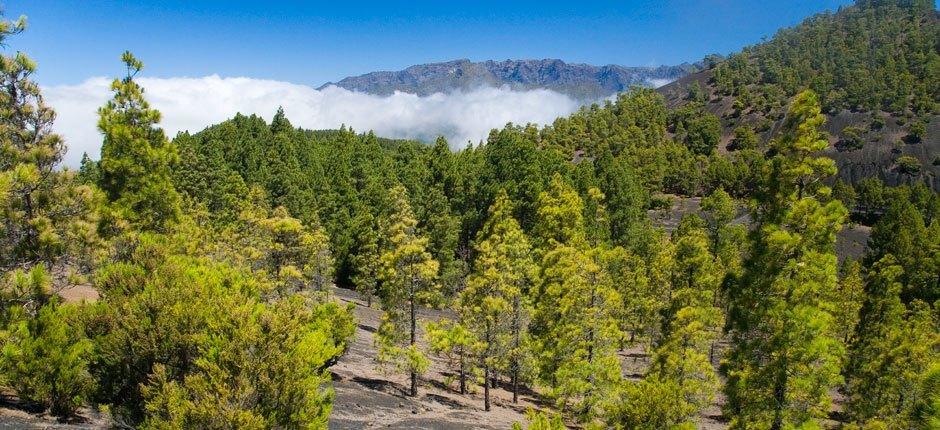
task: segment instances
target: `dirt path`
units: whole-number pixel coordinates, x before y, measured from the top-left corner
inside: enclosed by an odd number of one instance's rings
[[[336,396],[329,424],[330,429],[389,428],[410,429],[509,429],[514,421],[524,422],[525,408],[536,406],[533,397],[522,395],[518,405],[511,404],[511,393],[501,388],[491,390],[493,403],[491,412],[483,412],[482,388],[474,386],[476,393],[461,396],[454,386],[446,386],[447,370],[438,361],[434,361],[429,372],[420,381],[419,394],[415,399],[405,395],[408,385],[407,374],[384,374],[376,370],[375,361],[374,334],[382,312],[375,308],[369,309],[351,290],[337,289],[335,294],[340,301],[357,303],[356,318],[359,325],[353,342],[349,350],[332,369]],[[441,318],[442,311],[424,310],[420,315],[423,320]]]

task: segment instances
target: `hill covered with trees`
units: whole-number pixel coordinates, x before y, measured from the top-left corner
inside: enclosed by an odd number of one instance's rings
[[[824,151],[828,157],[835,159],[840,169],[839,177],[848,183],[874,177],[891,184],[927,181],[935,190],[940,187],[937,155],[940,151],[940,121],[936,121],[940,96],[940,20],[933,1],[872,1],[859,1],[834,13],[824,13],[808,18],[800,25],[779,31],[772,39],[746,48],[725,59],[706,59],[706,70],[687,76],[661,89],[670,107],[703,110],[719,117],[721,124],[720,149],[731,151],[754,145],[765,147],[781,128],[788,100],[805,87],[818,93],[827,121],[825,127],[831,146]]]

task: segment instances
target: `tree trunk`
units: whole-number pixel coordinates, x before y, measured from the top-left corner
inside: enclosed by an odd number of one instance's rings
[[[783,369],[778,374],[774,383],[774,400],[775,404],[774,417],[770,430],[781,430],[783,427],[783,411],[786,400],[787,370],[786,364],[784,364]]]
[[[513,305],[513,334],[514,338],[513,343],[513,348],[511,368],[511,376],[512,392],[513,396],[512,401],[514,404],[518,403],[518,386],[519,358],[518,358],[520,343],[520,333],[521,329],[520,324],[520,308],[519,297],[518,295],[514,298]]]
[[[484,411],[490,411],[491,407],[490,402],[490,370],[487,359],[489,356],[490,346],[490,323],[487,319],[486,326],[486,334],[485,332],[486,348],[483,359],[484,375]]]
[[[461,363],[459,371],[459,390],[461,395],[466,395],[466,373],[465,368],[463,363]]]
[[[459,367],[459,391],[461,395],[466,394],[466,372],[465,357],[466,352],[462,346],[459,349],[459,360],[460,358]]]
[[[410,345],[413,347],[416,343],[416,313],[415,302],[414,279],[412,279],[410,286]],[[411,382],[411,396],[417,396],[417,375],[416,370],[412,368],[410,376]]]

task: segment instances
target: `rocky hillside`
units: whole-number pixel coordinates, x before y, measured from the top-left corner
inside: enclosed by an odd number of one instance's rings
[[[320,88],[335,85],[346,89],[380,95],[388,95],[396,91],[412,93],[424,96],[435,93],[475,89],[482,86],[497,87],[505,86],[520,90],[543,88],[557,91],[583,101],[593,101],[627,89],[634,85],[655,86],[678,79],[698,69],[695,65],[685,64],[674,66],[644,67],[626,67],[614,65],[598,66],[583,64],[571,64],[557,59],[472,62],[466,59],[412,66],[400,71],[381,71],[343,79],[338,82],[325,84]]]
[[[826,154],[838,162],[840,179],[853,182],[869,177],[877,177],[892,185],[923,181],[940,190],[940,125],[938,105],[940,98],[940,19],[932,1],[887,1],[859,0],[852,6],[811,17],[796,27],[782,30],[772,40],[746,48],[723,61],[714,61],[701,71],[681,78],[659,89],[672,109],[697,102],[721,120],[723,133],[720,150],[731,150],[736,128],[749,129],[758,135],[758,145],[765,146],[783,124],[783,114],[790,97],[805,88],[812,88],[822,99],[831,144]]]

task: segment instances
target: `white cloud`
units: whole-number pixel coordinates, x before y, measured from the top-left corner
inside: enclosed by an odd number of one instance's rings
[[[237,113],[260,115],[269,120],[280,105],[293,125],[311,129],[337,128],[344,123],[358,131],[374,130],[377,135],[395,138],[419,138],[429,140],[443,134],[454,148],[464,147],[468,141],[476,142],[485,138],[491,128],[502,127],[506,122],[547,124],[578,109],[579,103],[563,94],[547,90],[515,91],[505,88],[482,88],[472,91],[422,97],[400,92],[384,98],[331,86],[319,91],[311,87],[279,81],[244,78],[224,78],[213,75],[199,78],[139,78],[150,103],[163,113],[162,125],[171,139],[179,131],[197,132],[208,126],[230,118]],[[83,151],[98,159],[101,137],[97,130],[97,110],[110,96],[110,80],[105,78],[91,78],[77,85],[52,86],[43,89],[46,102],[59,113],[54,129],[65,138],[69,148],[64,164],[77,167]]]
[[[672,80],[674,79],[648,79],[647,82],[652,88],[658,88],[666,85],[674,81]]]

